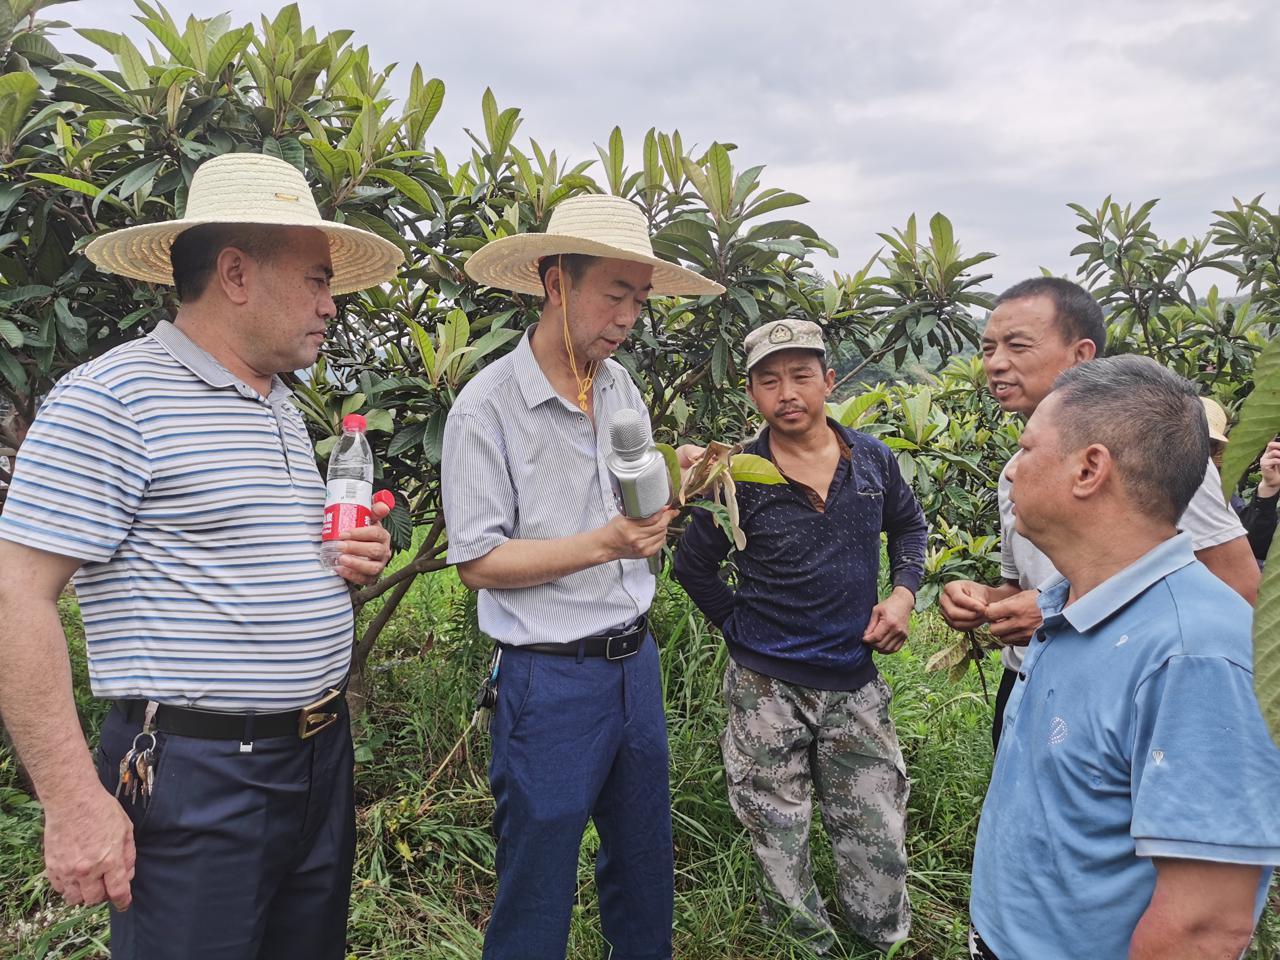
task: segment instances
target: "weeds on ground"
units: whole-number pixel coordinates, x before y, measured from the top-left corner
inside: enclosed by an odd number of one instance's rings
[[[418,579],[371,661],[369,712],[356,729],[358,842],[347,954],[362,960],[473,960],[479,956],[495,885],[487,736],[467,731],[474,688],[486,668],[491,649],[476,627],[474,598],[448,573]],[[676,955],[686,960],[805,960],[813,955],[804,947],[761,926],[755,906],[757,870],[745,835],[728,808],[718,743],[725,713],[719,690],[726,656],[723,645],[676,587],[664,581],[653,610],[654,632],[660,637],[671,752],[672,803],[676,851]],[[950,636],[935,612],[916,617],[909,643],[901,653],[877,661],[894,690],[893,712],[912,781],[909,834],[910,888],[915,919],[911,941],[896,955],[899,960],[949,960],[964,957],[971,853],[991,763],[990,710],[973,669],[959,685],[924,669],[924,663]],[[62,906],[41,878],[40,809],[21,785],[12,753],[0,746],[0,957],[82,960],[107,957],[106,911]],[[590,827],[583,843],[569,954],[571,960],[598,960],[601,947],[593,871],[598,840]],[[72,642],[77,698],[88,730],[96,730],[105,708],[88,697],[77,611],[70,599],[62,607]],[[832,857],[819,820],[814,829],[814,873],[839,926]],[[1280,923],[1272,912],[1265,918],[1248,960],[1276,960]],[[869,960],[877,954],[851,934],[844,933],[832,956],[840,960]],[[993,691],[1001,668],[994,658],[982,665]]]

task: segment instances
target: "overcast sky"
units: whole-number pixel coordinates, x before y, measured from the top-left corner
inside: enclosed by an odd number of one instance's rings
[[[415,62],[446,83],[446,102],[429,135],[454,160],[468,145],[462,127],[481,128],[479,97],[491,85],[501,106],[521,107],[520,147],[531,137],[575,159],[592,158],[615,124],[622,126],[634,168],[646,129],[680,130],[686,144],[737,143],[736,167],[765,164],[764,184],[798,191],[811,201],[791,211],[839,248],[838,270],[857,270],[879,246],[875,233],[940,210],[950,216],[966,252],[997,252],[990,289],[1000,289],[1045,266],[1059,273],[1076,269],[1068,253],[1079,239],[1068,200],[1095,207],[1108,192],[1123,202],[1161,198],[1153,218],[1162,237],[1204,233],[1215,210],[1264,192],[1272,209],[1280,202],[1279,10],[1274,0],[1176,0],[967,2],[922,0],[876,3],[830,0],[605,3],[562,0],[527,2],[396,0],[298,0],[304,21],[324,31],[350,27],[375,64],[400,63],[393,77],[399,90]],[[46,12],[79,26],[105,27],[143,36],[129,0],[79,0]],[[176,20],[228,10],[239,24],[279,8],[241,0],[169,0]],[[110,59],[84,40],[63,36],[60,47]]]

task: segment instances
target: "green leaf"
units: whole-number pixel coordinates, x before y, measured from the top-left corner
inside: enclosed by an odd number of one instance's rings
[[[340,408],[339,419],[343,418],[359,409],[366,401],[366,394],[359,392],[346,397]]]
[[[1280,538],[1275,538],[1269,551],[1259,591],[1259,598],[1254,614],[1253,630],[1254,652],[1254,690],[1263,716],[1273,740],[1280,745]]]
[[[672,502],[682,486],[682,475],[677,451],[672,445],[664,443],[654,443],[655,448],[663,455],[668,469],[671,498]]]
[[[806,198],[796,193],[790,192],[780,192],[761,199],[747,207],[743,215],[743,219],[750,219],[783,208],[804,204],[808,202]]]
[[[23,72],[0,74],[0,143],[10,144],[17,132],[21,129],[24,118],[39,94],[39,84],[32,74]]]
[[[1262,452],[1268,442],[1280,432],[1280,336],[1269,341],[1256,361],[1253,373],[1254,389],[1243,405],[1238,423],[1230,433],[1221,471],[1223,491],[1227,498],[1234,494],[1246,471]]]
[[[442,456],[443,438],[447,416],[447,412],[443,410],[436,410],[429,417],[425,427],[422,444],[424,452],[429,462],[434,465],[439,465]]]
[[[87,330],[87,324],[84,319],[73,314],[65,298],[59,297],[54,304],[56,322],[60,335],[70,351],[79,354],[84,352],[88,349]]]
[[[366,412],[366,429],[370,432],[392,433],[394,425],[391,413],[385,409],[375,409]]]
[[[47,296],[53,292],[53,288],[43,285],[4,286],[0,285],[0,304],[21,302],[31,299]]]
[[[412,547],[413,533],[412,519],[409,510],[402,504],[397,496],[395,505],[388,515],[382,520],[382,525],[390,535],[392,549],[397,552],[407,550]],[[368,760],[372,760],[371,754]]]
[[[406,198],[414,203],[429,215],[434,215],[437,211],[432,199],[421,183],[408,175],[398,171],[375,167],[366,174],[367,178],[379,180],[392,186]]]
[[[0,317],[0,336],[12,349],[21,349],[25,341],[22,331],[13,323],[10,320]]]
[[[422,442],[427,425],[426,420],[410,425],[395,433],[388,445],[386,451],[388,456],[394,456],[416,447]]]
[[[731,214],[734,187],[732,165],[727,150],[720,143],[714,143],[708,152],[707,167],[707,177],[711,193],[716,200],[712,210],[724,218]]]
[[[756,455],[748,454],[735,454],[730,457],[729,473],[735,482],[746,482],[768,484],[781,484],[787,481],[773,463],[767,459]]]
[[[0,349],[0,373],[12,385],[14,389],[22,393],[26,392],[28,385],[25,370],[15,357],[6,350]]]

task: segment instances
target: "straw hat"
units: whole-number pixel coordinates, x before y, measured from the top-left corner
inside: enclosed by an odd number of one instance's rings
[[[284,160],[260,154],[237,153],[218,156],[199,166],[192,180],[183,219],[133,226],[96,237],[84,252],[99,269],[135,279],[162,284],[173,284],[170,250],[175,239],[188,228],[204,224],[245,224],[313,227],[328,235],[333,272],[331,290],[334,295],[346,294],[384,282],[394,276],[404,257],[398,246],[364,229],[323,220],[302,172]]]
[[[1227,443],[1228,439],[1226,433],[1228,425],[1228,417],[1224,409],[1215,399],[1202,396],[1200,399],[1204,407],[1209,433],[1210,440],[1216,442]]]
[[[645,216],[635,205],[625,199],[609,195],[585,195],[564,200],[555,207],[545,232],[517,234],[492,241],[466,260],[465,271],[477,282],[493,287],[531,295],[544,294],[537,263],[541,258],[560,254],[577,254],[649,264],[653,266],[652,295],[685,296],[719,295],[725,291],[721,285],[692,271],[654,256]]]

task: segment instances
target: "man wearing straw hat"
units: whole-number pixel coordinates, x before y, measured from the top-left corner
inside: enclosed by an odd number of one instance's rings
[[[119,958],[342,958],[354,847],[353,758],[343,692],[350,659],[352,610],[345,581],[371,583],[389,559],[389,538],[378,523],[349,534],[337,577],[320,565],[319,548],[325,490],[303,422],[278,374],[313,364],[335,311],[334,296],[388,280],[402,258],[395,246],[371,234],[321,220],[303,175],[282,160],[236,153],[211,160],[195,172],[184,219],[127,228],[97,238],[86,251],[98,268],[140,280],[175,284],[181,305],[172,321],[71,371],[49,396],[21,448],[0,529],[0,711],[45,808],[45,862],[50,883],[71,903],[111,902],[112,954]],[[85,629],[93,694],[113,701],[92,759],[80,731],[57,599],[73,573]]]
[[[643,214],[625,199],[586,195],[564,201],[555,208],[546,232],[502,238],[474,253],[465,269],[479,283],[544,299],[540,318],[511,353],[484,369],[463,391],[450,411],[445,432],[442,483],[451,559],[466,586],[479,590],[479,624],[500,646],[490,777],[496,803],[498,890],[483,949],[486,960],[559,960],[565,956],[582,833],[592,819],[601,839],[596,869],[602,928],[615,960],[667,960],[672,952],[673,869],[667,746],[658,655],[645,619],[656,588],[645,559],[661,550],[672,510],[638,521],[621,516],[605,463],[610,418],[624,407],[646,414],[641,395],[621,365],[609,358],[627,337],[649,295],[718,295],[721,285],[653,256]]]

